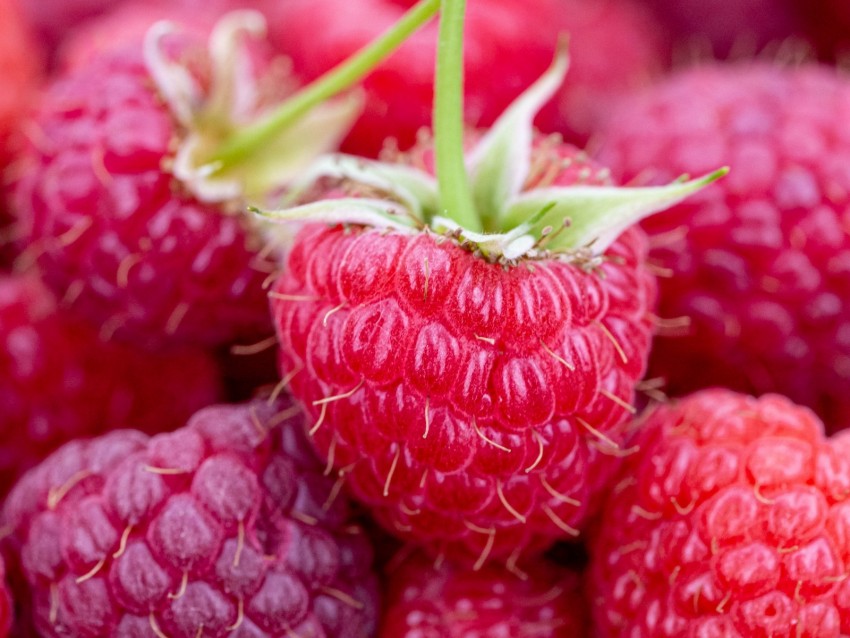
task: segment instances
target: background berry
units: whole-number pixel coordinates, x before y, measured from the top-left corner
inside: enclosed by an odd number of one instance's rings
[[[850,398],[846,392],[850,371],[850,224],[850,137],[841,122],[850,115],[850,84],[842,75],[823,67],[782,68],[761,62],[735,65],[709,65],[682,72],[626,103],[603,133],[598,157],[612,167],[614,174],[626,181],[664,183],[684,173],[697,174],[727,163],[731,174],[675,207],[645,221],[652,239],[651,259],[660,274],[660,315],[666,322],[654,345],[651,374],[665,376],[670,391],[679,394],[701,387],[722,385],[750,392],[779,392],[815,409],[832,429],[850,424]]]
[[[376,622],[376,582],[370,571],[371,555],[368,541],[351,519],[345,502],[309,450],[287,404],[271,405],[265,400],[237,406],[214,406],[200,411],[180,430],[151,438],[132,430],[115,431],[99,438],[67,444],[30,473],[13,490],[3,509],[3,523],[12,532],[6,542],[7,556],[14,557],[27,584],[25,609],[42,636],[167,635],[176,638],[228,635],[233,632],[258,637],[318,636],[357,638],[370,635]]]
[[[600,638],[617,637],[725,636],[729,638],[795,636],[835,638],[850,631],[850,583],[845,576],[850,553],[849,434],[825,440],[822,423],[810,411],[774,394],[757,399],[723,390],[707,390],[652,412],[631,442],[639,451],[627,458],[591,541],[591,592],[596,633]]]

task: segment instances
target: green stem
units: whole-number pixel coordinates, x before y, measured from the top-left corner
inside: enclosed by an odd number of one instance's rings
[[[436,171],[443,214],[471,231],[479,232],[483,229],[475,208],[471,187],[464,160],[464,122],[463,99],[464,88],[463,47],[465,0],[442,0],[437,56],[433,121],[435,144]]]
[[[255,123],[241,130],[222,144],[207,162],[218,164],[219,172],[236,165],[266,144],[268,139],[297,121],[318,105],[352,86],[388,57],[414,32],[426,23],[439,10],[440,0],[422,0],[403,15],[401,19],[380,37],[300,90],[282,104],[276,110]]]

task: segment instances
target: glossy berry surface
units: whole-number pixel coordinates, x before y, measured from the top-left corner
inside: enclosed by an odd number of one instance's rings
[[[299,233],[285,270],[270,294],[281,350],[282,375],[309,415],[313,441],[385,528],[401,537],[428,545],[433,553],[447,552],[482,565],[488,557],[513,561],[523,552],[544,548],[559,537],[576,535],[595,503],[595,495],[614,456],[618,427],[628,415],[636,381],[643,375],[650,337],[650,310],[655,296],[654,279],[644,266],[645,237],[635,228],[624,233],[595,268],[553,258],[507,265],[490,262],[431,232],[408,234],[313,224]],[[540,170],[530,183],[542,176],[557,183],[606,183],[606,173],[568,146],[537,150]]]
[[[0,274],[0,452],[0,495],[5,495],[16,478],[62,444],[74,438],[98,435],[110,429],[132,427],[155,433],[179,427],[194,411],[219,399],[220,385],[218,368],[212,356],[200,351],[184,350],[153,354],[133,346],[103,341],[91,327],[69,315],[39,280],[29,275]]]
[[[850,115],[850,81],[827,68],[808,66],[792,69],[753,63],[734,66],[707,66],[680,73],[627,104],[606,130],[599,155],[621,179],[664,183],[682,173],[698,174],[705,167],[729,163],[730,175],[683,203],[648,220],[644,225],[652,237],[651,259],[660,271],[660,315],[665,322],[654,347],[651,374],[664,375],[672,392],[679,394],[702,387],[722,385],[749,392],[778,392],[815,409],[832,429],[850,424],[850,297],[850,171],[850,135],[841,122]]]
[[[30,130],[39,131],[21,154],[11,197],[19,223],[23,261],[37,261],[48,283],[63,294],[70,289],[74,308],[118,337],[155,346],[180,343],[214,346],[239,340],[249,341],[271,330],[262,284],[270,266],[257,256],[262,241],[248,228],[245,217],[218,205],[204,204],[187,193],[167,170],[179,132],[176,121],[156,90],[143,60],[141,46],[129,45],[125,50],[107,53],[55,81],[41,101]],[[203,70],[204,51],[180,40],[173,45],[197,56],[199,73]]]
[[[312,636],[361,638],[373,631],[376,615],[376,582],[370,572],[371,550],[359,527],[352,524],[345,500],[333,491],[334,479],[326,477],[285,404],[270,405],[264,400],[251,404],[209,407],[195,414],[184,428],[151,438],[132,430],[116,431],[96,439],[68,443],[22,480],[12,492],[3,509],[3,524],[12,531],[5,543],[27,582],[28,609],[41,636],[162,636],[193,638],[197,636],[305,637]]]
[[[845,577],[850,554],[850,437],[843,433],[826,440],[822,424],[810,411],[774,394],[757,399],[720,389],[705,391],[653,411],[632,442],[640,450],[626,459],[591,543],[591,592],[596,631],[600,638],[619,636],[655,638],[685,636],[837,638],[850,632],[850,581]]]
[[[437,566],[422,554],[414,554],[390,569],[384,613],[379,638],[580,638],[586,635],[586,604],[581,594],[578,574],[538,560],[527,566],[524,573],[512,573],[499,566],[488,566],[478,571],[460,568],[447,563]]]

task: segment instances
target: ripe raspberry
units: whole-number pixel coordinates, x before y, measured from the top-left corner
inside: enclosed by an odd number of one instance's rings
[[[471,638],[477,637],[522,638],[581,638],[586,634],[585,603],[582,599],[578,574],[539,560],[528,566],[528,574],[514,574],[496,566],[490,566],[478,571],[469,571],[444,563],[438,567],[422,555],[413,554],[391,572],[387,590],[387,597],[379,638],[417,638],[426,637]]]
[[[94,440],[70,442],[21,480],[11,493],[3,512],[3,523],[12,530],[8,555],[20,557],[20,568],[28,584],[29,608],[40,636],[167,636],[175,638],[236,635],[258,637],[322,636],[359,638],[373,631],[376,620],[376,580],[370,572],[370,546],[359,528],[351,524],[347,506],[308,448],[286,405],[260,402],[236,406],[214,406],[198,412],[183,429],[151,438],[132,430],[115,431]]]
[[[653,411],[633,442],[640,450],[622,464],[619,485],[612,491],[591,544],[591,581],[595,626],[600,638],[620,636],[656,638],[687,636],[837,638],[850,632],[850,580],[845,576],[850,559],[850,435],[842,433],[827,441],[822,425],[810,411],[774,394],[758,399],[715,388]]]
[[[594,113],[627,88],[633,88],[661,69],[661,55],[652,24],[639,5],[628,0],[536,0],[533,11],[517,0],[472,0],[467,4],[465,108],[467,122],[473,126],[490,126],[506,107],[547,68],[560,32],[570,32],[571,69],[556,108],[551,107],[540,116],[542,129],[568,132],[577,141],[584,141],[594,121]],[[374,157],[379,153],[386,137],[396,138],[404,150],[413,144],[420,129],[431,124],[437,27],[431,24],[408,40],[400,50],[364,80],[367,107],[343,145],[344,151]],[[292,61],[296,72],[307,79],[315,78],[372,39],[400,16],[409,2],[402,0],[363,0],[341,3],[336,0],[290,0],[270,9],[271,38]]]
[[[75,290],[74,309],[122,338],[158,345],[165,341],[213,346],[241,339],[249,341],[271,331],[262,283],[269,272],[256,255],[262,243],[241,215],[228,214],[221,205],[205,204],[182,190],[163,166],[173,160],[173,145],[181,130],[153,84],[139,45],[108,53],[53,83],[41,101],[33,124],[39,139],[31,139],[19,160],[20,169],[12,194],[27,255],[36,257],[49,285],[56,291]],[[194,56],[204,53],[182,42]]]
[[[816,410],[830,427],[850,426],[850,267],[850,215],[850,137],[841,122],[850,115],[850,83],[832,70],[810,66],[792,69],[752,63],[733,66],[707,66],[683,72],[628,103],[605,131],[598,157],[624,180],[664,181],[672,176],[702,171],[705,166],[729,163],[731,175],[686,202],[644,222],[653,239],[652,262],[671,275],[661,280],[660,316],[670,320],[686,318],[688,325],[672,323],[655,343],[651,373],[665,376],[674,394],[717,384],[754,393],[779,392]]]
[[[511,266],[486,261],[451,240],[431,233],[407,234],[352,227],[310,225],[298,235],[284,273],[272,288],[272,306],[282,351],[282,373],[312,419],[315,445],[346,475],[353,490],[388,530],[431,547],[484,560],[488,556],[515,559],[521,550],[544,548],[561,535],[578,533],[594,501],[594,464],[606,458],[594,446],[613,451],[608,442],[628,413],[636,381],[642,376],[651,334],[649,314],[655,295],[654,280],[644,266],[645,240],[637,230],[630,230],[612,245],[598,270],[587,271],[578,264],[556,259],[522,260]],[[535,167],[556,184],[607,184],[606,173],[571,146],[537,145]]]
[[[74,438],[96,435],[116,427],[135,427],[151,433],[177,428],[196,410],[216,400],[219,393],[218,370],[212,358],[204,353],[186,350],[153,355],[128,345],[102,342],[91,328],[67,314],[38,280],[30,276],[0,274],[0,475],[0,496],[4,495],[17,477],[62,444]]]

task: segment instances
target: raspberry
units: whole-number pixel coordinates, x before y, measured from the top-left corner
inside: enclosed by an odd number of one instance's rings
[[[390,532],[481,565],[488,557],[515,561],[522,552],[543,549],[559,537],[578,534],[592,507],[619,426],[628,415],[636,381],[642,376],[650,339],[649,311],[655,298],[654,279],[644,266],[645,239],[637,229],[627,230],[608,250],[597,270],[556,258],[518,261],[514,266],[489,262],[450,239],[428,232],[408,234],[357,227],[309,225],[297,237],[286,268],[270,295],[281,347],[282,375],[311,418],[314,444],[347,478],[353,492]],[[535,147],[529,187],[545,187],[540,175],[556,184],[608,184],[606,173],[574,148],[545,142]],[[428,153],[412,153],[414,163],[427,162]]]
[[[682,394],[697,388],[721,385],[753,393],[778,392],[815,409],[831,428],[850,425],[850,289],[850,237],[846,232],[850,199],[850,138],[841,122],[850,115],[850,83],[830,69],[808,66],[793,69],[752,63],[731,66],[707,66],[683,72],[625,104],[604,133],[598,157],[624,180],[649,178],[659,182],[683,173],[699,173],[705,166],[729,163],[731,175],[686,202],[644,222],[652,237],[651,259],[666,276],[660,282],[660,315],[669,321],[654,347],[650,373],[665,376],[673,393]]]
[[[722,636],[732,638],[795,636],[834,638],[850,632],[850,584],[845,573],[850,554],[850,500],[850,435],[842,433],[827,441],[820,421],[809,411],[776,394],[758,399],[714,388],[653,411],[633,441],[640,451],[624,460],[618,486],[612,491],[591,544],[591,593],[596,631],[599,637]]]
[[[496,566],[488,566],[478,571],[465,570],[447,563],[437,566],[420,554],[413,554],[391,572],[379,638],[410,638],[448,636],[460,638],[484,637],[515,638],[580,638],[586,634],[585,604],[582,598],[578,574],[538,560],[527,567],[528,574],[514,574]]]
[[[69,443],[24,477],[9,496],[3,511],[3,523],[12,531],[6,545],[10,556],[19,556],[30,602],[26,605],[41,636],[92,636],[165,635],[175,638],[234,635],[278,637],[317,636],[359,638],[370,634],[376,621],[376,580],[370,572],[370,547],[360,529],[352,524],[346,504],[309,450],[288,406],[259,401],[252,404],[207,407],[194,415],[183,429],[151,438],[132,430],[115,431],[96,439]]]
[[[173,144],[180,132],[177,122],[155,89],[138,45],[102,55],[50,85],[33,121],[40,138],[31,140],[19,159],[20,169],[12,194],[27,257],[36,258],[49,285],[56,291],[75,290],[74,309],[119,337],[156,346],[179,343],[214,346],[239,340],[251,341],[271,331],[262,283],[271,267],[256,255],[263,242],[242,215],[228,214],[224,206],[203,203],[185,192],[163,167],[173,160]],[[183,39],[180,43],[195,55],[203,54]]]
[[[204,352],[184,350],[153,355],[130,345],[103,342],[89,326],[69,316],[40,282],[32,276],[0,274],[0,403],[3,407],[0,419],[0,496],[5,495],[14,480],[25,470],[45,457],[60,445],[73,438],[96,435],[116,427],[136,427],[152,433],[177,428],[196,410],[216,400],[219,393],[218,371],[215,362]]]
[[[470,0],[467,10],[465,117],[470,126],[489,126],[516,97],[542,73],[551,60],[553,48],[561,32],[570,32],[571,69],[557,104],[543,113],[539,121],[543,130],[559,130],[570,134],[575,141],[584,142],[600,111],[627,89],[633,88],[660,71],[662,53],[652,21],[637,3],[621,0],[536,0],[533,11],[517,0]],[[342,146],[346,152],[376,157],[387,137],[396,138],[401,148],[407,149],[415,142],[418,131],[431,123],[437,24],[432,24],[410,38],[396,54],[363,80],[366,102],[365,111]],[[307,79],[315,78],[357,50],[398,19],[408,2],[401,0],[363,0],[341,3],[336,0],[291,0],[271,9],[271,38],[292,61],[296,72]]]

